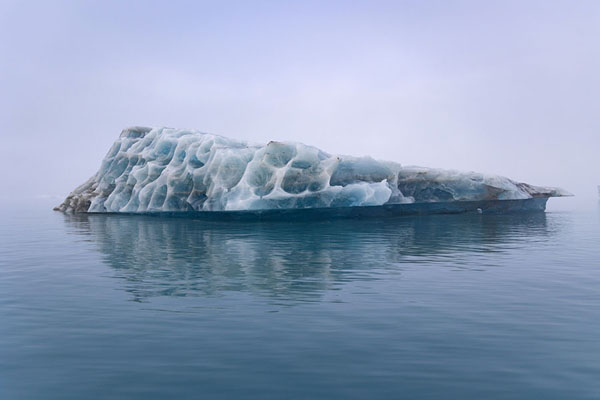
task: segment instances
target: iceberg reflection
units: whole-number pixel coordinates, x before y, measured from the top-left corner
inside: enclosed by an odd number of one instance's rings
[[[555,231],[548,227],[545,213],[513,215],[454,215],[430,217],[404,217],[387,220],[343,220],[320,222],[269,223],[211,222],[190,219],[78,214],[64,216],[68,233],[86,236],[96,245],[105,263],[112,268],[136,301],[156,296],[209,296],[232,292],[245,292],[267,296],[284,301],[318,301],[326,291],[338,289],[349,282],[387,278],[408,268],[418,268],[436,264],[440,266],[475,271],[501,266],[505,259],[489,257],[490,252],[502,253],[506,250],[525,246],[532,241],[546,240]],[[477,262],[485,256],[485,263]]]

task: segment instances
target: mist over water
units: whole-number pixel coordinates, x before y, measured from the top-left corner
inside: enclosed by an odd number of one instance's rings
[[[69,215],[32,208],[27,212],[3,212],[0,233],[0,379],[3,398],[151,398],[203,396],[213,398],[385,398],[403,396],[414,398],[553,398],[586,399],[598,397],[600,365],[598,271],[600,224],[598,209],[591,212],[557,212],[509,215],[461,215],[319,222],[222,223],[176,218],[106,215]]]

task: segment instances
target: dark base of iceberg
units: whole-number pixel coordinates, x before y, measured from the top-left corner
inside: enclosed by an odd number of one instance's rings
[[[341,219],[388,218],[403,216],[411,216],[441,214],[463,214],[467,213],[490,214],[498,214],[526,212],[544,212],[548,198],[541,197],[530,199],[508,200],[461,201],[425,203],[395,204],[376,206],[315,208],[301,209],[274,209],[239,211],[185,211],[126,213],[121,212],[113,214],[122,214],[167,217],[175,217],[193,219],[227,221],[295,221]],[[97,214],[108,214],[105,212]]]

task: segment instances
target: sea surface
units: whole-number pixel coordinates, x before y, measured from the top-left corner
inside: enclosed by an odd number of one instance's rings
[[[600,399],[600,214],[596,205],[589,210],[507,215],[459,215],[322,222],[206,222],[190,219],[105,215],[63,215],[44,205],[20,209],[2,207],[0,214],[0,399],[528,399]]]

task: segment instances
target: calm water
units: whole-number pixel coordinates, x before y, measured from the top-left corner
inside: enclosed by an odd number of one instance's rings
[[[40,206],[28,211],[0,212],[0,399],[120,399],[124,398],[363,399],[600,399],[600,217],[598,211],[503,216],[477,215],[406,218],[384,221],[339,221],[326,223],[209,223],[193,220],[121,216],[65,216]]]

